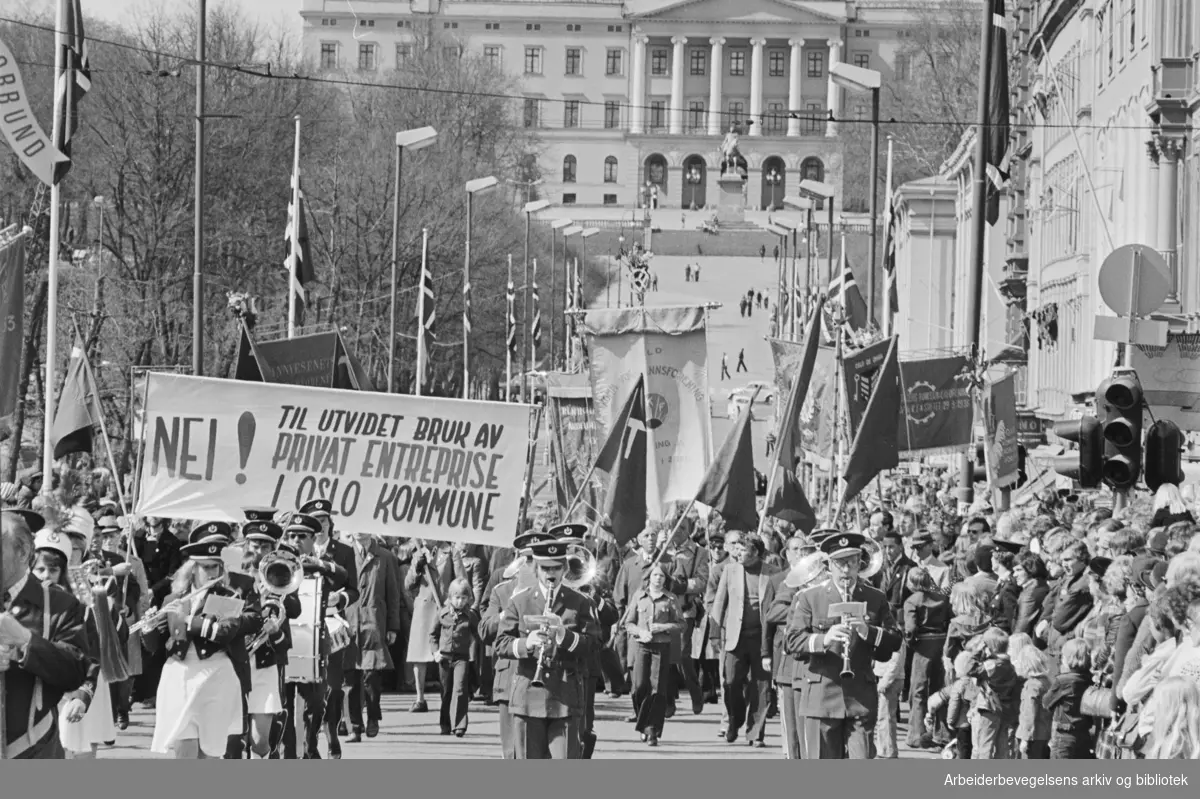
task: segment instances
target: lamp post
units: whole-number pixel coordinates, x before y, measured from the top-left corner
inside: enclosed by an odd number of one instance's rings
[[[690,198],[689,207],[694,210],[696,206],[695,194],[697,186],[701,183],[702,177],[699,169],[693,164],[687,172],[686,180],[690,187]]]
[[[880,72],[840,62],[830,64],[830,76],[834,84],[851,91],[871,93],[872,127],[870,177],[870,210],[868,285],[868,323],[873,322],[876,308],[877,235],[878,215],[878,183],[880,128],[880,92],[882,79]]]
[[[778,207],[777,194],[778,188],[782,180],[782,176],[777,169],[773,167],[765,177],[767,183],[770,187],[769,198],[769,206],[766,210],[774,210]]]
[[[551,368],[557,369],[555,338],[555,330],[557,318],[555,313],[556,299],[556,243],[558,231],[573,225],[573,221],[567,218],[559,218],[551,222],[551,237],[552,249],[550,265],[550,309],[549,340]],[[564,241],[564,266],[566,272],[566,250]],[[569,291],[569,278],[566,282]]]
[[[775,335],[782,338],[784,320],[779,316],[786,290],[786,282],[784,270],[784,266],[787,256],[787,241],[790,230],[776,222],[764,226],[767,231],[777,236],[779,244],[781,245],[779,255],[776,259],[777,263],[777,300],[774,311],[775,318],[777,322]]]
[[[529,324],[530,286],[531,286],[529,253],[530,249],[531,221],[532,215],[549,207],[551,203],[547,200],[543,199],[525,203],[523,210],[526,216],[525,235],[525,263],[524,268],[525,282],[522,293],[523,297],[522,302],[523,309],[522,318],[521,383],[522,389],[521,396],[522,402],[528,403],[528,377],[529,337],[530,333]],[[530,184],[529,189],[535,184]]]
[[[415,151],[432,145],[437,140],[437,131],[431,127],[425,127],[396,133],[396,156],[394,180],[393,209],[393,229],[391,257],[390,304],[390,325],[388,374],[388,393],[396,393],[395,376],[397,329],[398,267],[399,232],[400,216],[400,192],[404,149]]]
[[[463,399],[469,399],[470,373],[469,343],[471,328],[471,284],[470,279],[472,234],[473,200],[476,194],[485,192],[498,185],[498,180],[494,175],[469,181],[465,185],[467,196],[466,234],[463,281]]]
[[[833,252],[834,202],[835,192],[832,186],[823,182],[808,179],[800,181],[800,189],[801,197],[784,197],[783,204],[788,207],[803,210],[810,206],[804,205],[804,200],[823,201],[826,205],[828,216],[829,238],[827,249],[827,266],[828,274],[824,286],[828,286],[833,280]]]

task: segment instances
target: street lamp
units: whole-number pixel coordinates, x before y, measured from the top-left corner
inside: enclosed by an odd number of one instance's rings
[[[556,299],[556,232],[573,224],[572,220],[565,218],[560,218],[552,221],[550,225],[552,249],[550,268],[550,312],[549,339],[551,368],[557,368],[555,341],[555,330],[557,317],[555,313]],[[564,271],[567,272],[565,241],[564,243]],[[567,287],[569,291],[569,278],[566,282]]]
[[[396,393],[395,376],[397,328],[398,262],[400,212],[400,192],[404,149],[415,151],[432,145],[437,140],[437,132],[432,126],[398,132],[396,136],[396,154],[393,202],[393,230],[391,260],[389,361],[388,366],[388,393]]]
[[[702,177],[699,169],[693,164],[687,173],[686,180],[691,187],[690,196],[690,201],[689,206],[694,210],[696,207],[695,197],[696,187],[701,183]]]
[[[522,402],[528,403],[528,376],[529,338],[530,332],[528,323],[531,285],[529,252],[530,246],[531,216],[551,206],[548,200],[542,199],[528,202],[522,208],[526,216],[525,237],[525,263],[524,267],[525,283],[523,290],[521,377],[522,390],[521,395]],[[529,184],[531,190],[533,184]]]
[[[465,185],[467,197],[466,238],[463,283],[463,399],[469,399],[469,341],[471,328],[470,305],[470,297],[471,285],[470,281],[473,201],[475,194],[485,192],[495,187],[500,182],[493,176],[469,180]]]
[[[804,200],[821,200],[826,204],[828,216],[829,238],[827,249],[827,258],[828,278],[825,284],[827,286],[833,279],[833,249],[834,203],[835,191],[831,185],[815,180],[807,179],[801,181],[800,188],[801,197],[785,197],[783,202],[785,206],[803,210],[810,208],[812,204],[805,206]]]
[[[772,167],[765,177],[766,181],[771,188],[769,198],[769,208],[765,210],[775,210],[777,206],[776,195],[778,187],[782,180],[782,176],[776,167]]]
[[[878,182],[880,123],[880,93],[882,78],[880,72],[840,62],[830,64],[830,76],[835,85],[854,92],[867,92],[871,93],[872,113],[872,128],[870,178],[870,210],[868,289],[868,321],[874,321],[876,298],[877,235],[878,215]]]

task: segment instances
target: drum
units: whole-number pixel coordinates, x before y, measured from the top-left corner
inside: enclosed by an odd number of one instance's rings
[[[318,576],[303,579],[297,594],[301,607],[301,616],[290,621],[292,644],[285,670],[285,683],[319,683],[321,679],[321,666],[320,647],[324,624],[321,602],[322,581]]]

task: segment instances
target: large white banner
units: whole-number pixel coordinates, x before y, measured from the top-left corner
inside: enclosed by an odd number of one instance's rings
[[[647,511],[652,518],[662,518],[662,504],[692,499],[702,481],[712,454],[712,443],[707,361],[706,312],[703,307],[640,307],[636,308],[588,310],[584,318],[584,328],[590,336],[593,401],[602,443],[640,375],[646,377],[646,411],[651,455],[648,463]]]
[[[266,505],[289,511],[316,497],[331,500],[337,530],[509,546],[516,531],[528,454],[530,407],[525,405],[397,395],[151,373],[146,375],[144,451],[135,514],[201,520],[242,521],[241,507]]]

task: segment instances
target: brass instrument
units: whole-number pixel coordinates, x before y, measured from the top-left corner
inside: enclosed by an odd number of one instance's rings
[[[589,549],[581,545],[573,544],[568,549],[566,570],[563,577],[562,584],[575,590],[588,586],[594,581],[598,573],[598,564],[595,557]]]
[[[174,600],[164,605],[160,608],[151,610],[141,620],[130,626],[129,630],[130,634],[142,632],[154,628],[165,614],[169,611],[178,610],[202,594],[208,591],[222,581],[224,577],[219,577],[201,586],[183,597]]]
[[[304,578],[303,570],[298,559],[290,554],[273,552],[263,557],[258,567],[257,576],[258,592],[263,599],[262,606],[264,621],[271,616],[280,620],[287,618],[282,598],[299,591],[301,583]],[[269,631],[265,628],[257,633],[248,643],[247,648],[248,653],[253,654],[270,640],[278,631]]]
[[[828,556],[820,552],[816,552],[803,557],[792,567],[784,581],[785,585],[798,591],[806,590],[831,578]],[[884,556],[881,546],[873,540],[868,539],[864,542],[865,554],[864,563],[858,574],[860,579],[869,580],[882,569]]]

